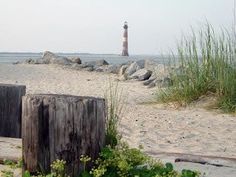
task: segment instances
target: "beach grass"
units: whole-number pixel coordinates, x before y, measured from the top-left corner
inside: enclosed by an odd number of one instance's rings
[[[186,105],[193,101],[197,100],[202,96],[210,94],[208,93],[214,94],[217,99],[217,107],[222,109],[227,112],[236,112],[236,52],[235,41],[232,34],[223,29],[220,35],[216,35],[212,26],[208,24],[196,33],[193,29],[192,33],[189,37],[184,36],[177,46],[178,51],[177,56],[173,55],[170,60],[170,65],[173,67],[170,70],[170,77],[173,82],[172,86],[162,91],[158,95],[158,99],[164,102],[176,102],[181,105]]]

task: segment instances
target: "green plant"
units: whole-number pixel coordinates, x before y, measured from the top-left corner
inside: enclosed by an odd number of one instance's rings
[[[83,164],[83,171],[82,171],[80,176],[83,177],[90,177],[91,176],[87,170],[86,171],[86,166],[87,162],[91,161],[91,157],[87,156],[81,155],[80,160]]]
[[[118,132],[118,128],[119,120],[120,119],[124,104],[124,100],[122,92],[122,90],[120,90],[118,86],[118,82],[114,83],[113,84],[110,80],[108,88],[105,93],[105,97],[108,109],[108,114],[106,122],[106,145],[111,145],[109,146],[115,147],[118,143],[118,142],[121,138],[121,137]]]
[[[65,166],[66,162],[64,160],[60,160],[58,159],[52,163],[51,166],[51,173],[53,177],[66,177],[65,170]]]
[[[164,165],[160,162],[152,159],[143,153],[138,149],[133,148],[129,148],[126,144],[121,144],[115,148],[107,147],[103,149],[99,157],[96,162],[97,166],[92,169],[91,173],[93,177],[195,177],[199,176],[199,173],[193,171],[187,170],[183,170],[181,174],[174,170],[172,164],[168,163]]]
[[[201,29],[198,36],[193,30],[191,37],[183,37],[182,41],[178,45],[178,51],[177,58],[174,54],[169,65],[174,65],[174,69],[170,70],[170,78],[173,82],[173,86],[161,92],[158,96],[159,99],[164,102],[176,102],[181,105],[186,104],[198,99],[202,96],[212,92],[218,99],[217,103],[218,107],[224,109],[225,111],[236,112],[236,49],[229,33],[223,31],[221,35],[216,35],[213,28],[209,25],[204,29],[202,31]]]
[[[2,173],[2,177],[13,177],[14,173],[12,171],[6,170],[2,170],[1,173]]]
[[[5,159],[3,162],[4,166],[5,165],[11,166],[9,167],[14,169],[17,168],[21,168],[23,163],[21,158],[18,162],[17,160],[17,163],[11,160],[9,160]]]

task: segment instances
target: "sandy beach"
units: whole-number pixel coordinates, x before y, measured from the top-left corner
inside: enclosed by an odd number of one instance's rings
[[[154,155],[158,152],[177,153],[184,153],[198,155],[206,155],[222,157],[236,157],[236,116],[228,114],[223,114],[215,110],[209,111],[199,106],[193,106],[185,108],[181,108],[177,109],[159,104],[151,104],[155,97],[155,93],[159,90],[157,88],[147,89],[141,82],[133,81],[119,81],[119,90],[123,90],[123,94],[127,99],[125,103],[124,110],[119,129],[124,140],[128,142],[130,146],[135,147],[142,145],[145,151],[150,155]],[[85,96],[103,97],[108,86],[109,80],[112,82],[117,82],[117,75],[111,74],[92,72],[70,70],[59,66],[47,65],[22,65],[0,64],[0,83],[22,84],[27,86],[27,93],[48,93],[67,94]]]

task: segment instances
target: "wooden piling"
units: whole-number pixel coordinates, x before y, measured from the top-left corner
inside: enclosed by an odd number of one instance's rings
[[[21,101],[23,94],[24,96],[26,91],[26,87],[22,85],[20,85],[0,84],[0,136],[4,137],[19,138],[21,137],[21,111],[22,113],[21,105]]]
[[[81,164],[80,159],[81,155],[86,155],[90,157],[94,160],[97,158],[101,149],[104,145],[105,135],[105,124],[106,112],[105,101],[104,99],[89,97],[82,97],[66,95],[28,95],[23,97],[22,127],[23,147],[23,152],[24,170],[28,170],[32,173],[39,171],[50,172],[50,164],[57,159],[62,159],[66,161],[66,170],[67,174],[73,177],[78,175],[83,168],[83,164]],[[91,167],[92,163],[88,163],[88,167]]]

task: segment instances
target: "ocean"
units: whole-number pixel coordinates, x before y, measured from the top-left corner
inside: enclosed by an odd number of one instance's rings
[[[112,54],[91,54],[71,53],[56,53],[57,55],[69,57],[77,56],[81,58],[82,62],[93,61],[102,59],[106,60],[109,64],[119,64],[124,63],[128,61],[135,61],[145,59],[151,59],[156,61],[159,63],[165,63],[168,61],[168,57],[166,57],[159,55],[132,55],[128,57]],[[20,61],[20,62],[30,58],[35,59],[40,58],[42,55],[42,53],[0,53],[0,63],[11,63],[15,62]]]

